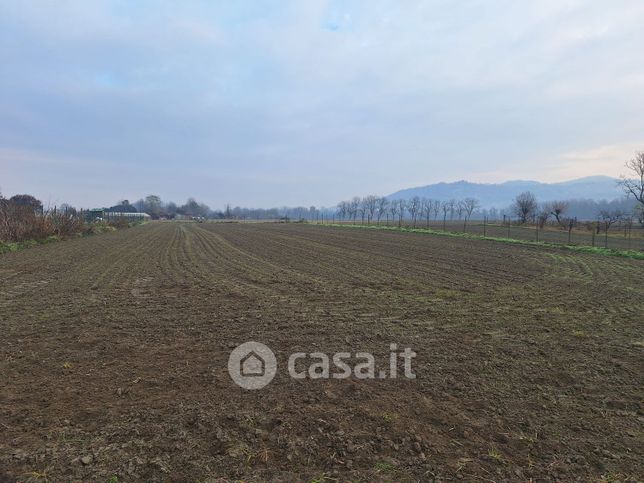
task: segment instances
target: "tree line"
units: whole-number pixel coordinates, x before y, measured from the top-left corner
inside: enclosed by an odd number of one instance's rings
[[[423,219],[428,226],[431,220],[442,220],[444,225],[448,220],[462,220],[465,228],[472,218],[496,221],[502,218],[504,222],[514,221],[519,224],[531,223],[543,228],[548,222],[571,230],[580,218],[588,220],[596,219],[598,226],[603,226],[607,230],[614,224],[618,222],[632,223],[636,221],[644,226],[644,152],[638,152],[634,158],[626,163],[631,175],[621,177],[620,185],[625,195],[623,199],[619,200],[597,202],[592,200],[564,200],[539,203],[534,193],[527,191],[517,195],[511,206],[505,209],[480,209],[480,202],[473,198],[442,200],[423,198],[417,196],[410,199],[393,199],[372,195],[354,198],[338,203],[336,212],[339,219],[370,224],[374,222],[380,223],[384,220],[401,225],[403,221],[410,222],[414,227]]]
[[[123,200],[105,210],[114,213],[143,212],[155,219],[173,219],[177,217],[223,219],[339,220],[366,223],[410,223],[414,226],[439,220],[445,225],[448,221],[461,220],[464,230],[471,219],[511,222],[522,224],[531,223],[541,227],[549,223],[571,230],[577,223],[577,219],[594,220],[606,229],[619,222],[644,224],[644,152],[638,152],[634,158],[625,164],[630,173],[622,177],[620,183],[625,195],[625,199],[612,201],[574,200],[539,203],[533,193],[525,192],[518,195],[510,207],[503,209],[482,209],[479,200],[473,198],[442,200],[415,197],[408,200],[372,195],[342,201],[332,208],[310,206],[270,208],[266,209],[225,206],[224,210],[212,210],[206,204],[190,198],[181,206],[171,201],[165,202],[159,196],[152,194],[133,203]],[[44,210],[41,202],[32,196],[24,194],[5,199],[0,194],[0,223],[4,223],[6,232],[9,221],[30,214],[63,214],[69,217],[77,216],[77,209],[65,203],[57,208]]]

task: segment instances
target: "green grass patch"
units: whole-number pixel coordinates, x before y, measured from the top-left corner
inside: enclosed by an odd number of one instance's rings
[[[53,235],[48,237],[41,240],[29,240],[18,242],[4,242],[0,241],[0,254],[19,251],[24,249],[31,248],[35,246],[47,244],[57,242],[62,240],[62,238],[55,235]]]
[[[602,255],[644,260],[644,252],[635,250],[623,250],[609,249],[597,247],[559,244],[516,239],[512,238],[486,236],[467,233],[457,232],[439,231],[427,228],[414,228],[376,225],[348,224],[336,224],[322,225],[327,226],[346,228],[383,230],[403,232],[427,234],[457,238],[461,238],[494,241],[509,244],[550,248],[563,249],[572,251],[590,253]]]

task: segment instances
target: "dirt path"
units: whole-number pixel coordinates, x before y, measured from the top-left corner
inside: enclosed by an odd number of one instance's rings
[[[325,477],[341,480],[421,481],[459,479],[485,481],[544,479],[597,481],[601,478],[644,480],[643,420],[644,263],[640,261],[479,241],[390,232],[337,229],[308,225],[155,223],[117,232],[0,256],[0,481],[203,481],[252,480],[309,481]],[[390,342],[416,350],[415,380],[293,380],[284,368],[291,352],[372,352],[380,361],[388,358]],[[259,391],[245,391],[234,384],[227,371],[228,356],[234,347],[251,339],[265,343],[277,354],[279,372],[271,384]]]

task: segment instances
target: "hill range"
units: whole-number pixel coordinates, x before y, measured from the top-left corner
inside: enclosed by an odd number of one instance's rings
[[[525,180],[517,180],[494,184],[472,183],[464,180],[450,183],[444,182],[400,190],[387,196],[390,199],[410,199],[416,196],[441,200],[460,199],[471,197],[479,200],[483,208],[489,208],[493,207],[502,208],[510,205],[518,194],[527,191],[533,192],[539,201],[567,200],[576,199],[588,199],[596,201],[617,199],[622,197],[623,193],[618,184],[618,179],[606,176],[592,176],[559,183],[547,183]]]

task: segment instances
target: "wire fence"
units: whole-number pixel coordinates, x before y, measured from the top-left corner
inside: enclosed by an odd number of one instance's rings
[[[471,220],[467,222],[450,220],[443,222],[442,220],[418,221],[414,224],[411,220],[394,221],[386,220],[375,221],[351,220],[341,220],[334,217],[324,217],[313,222],[317,223],[364,224],[395,227],[400,226],[407,228],[426,228],[437,231],[445,231],[455,233],[466,233],[481,236],[500,238],[508,238],[529,241],[536,241],[557,244],[599,247],[621,250],[633,250],[644,251],[644,226],[626,223],[616,224],[606,230],[604,225],[598,222],[580,223],[571,230],[557,226],[547,225],[543,227],[518,224],[514,222]]]

